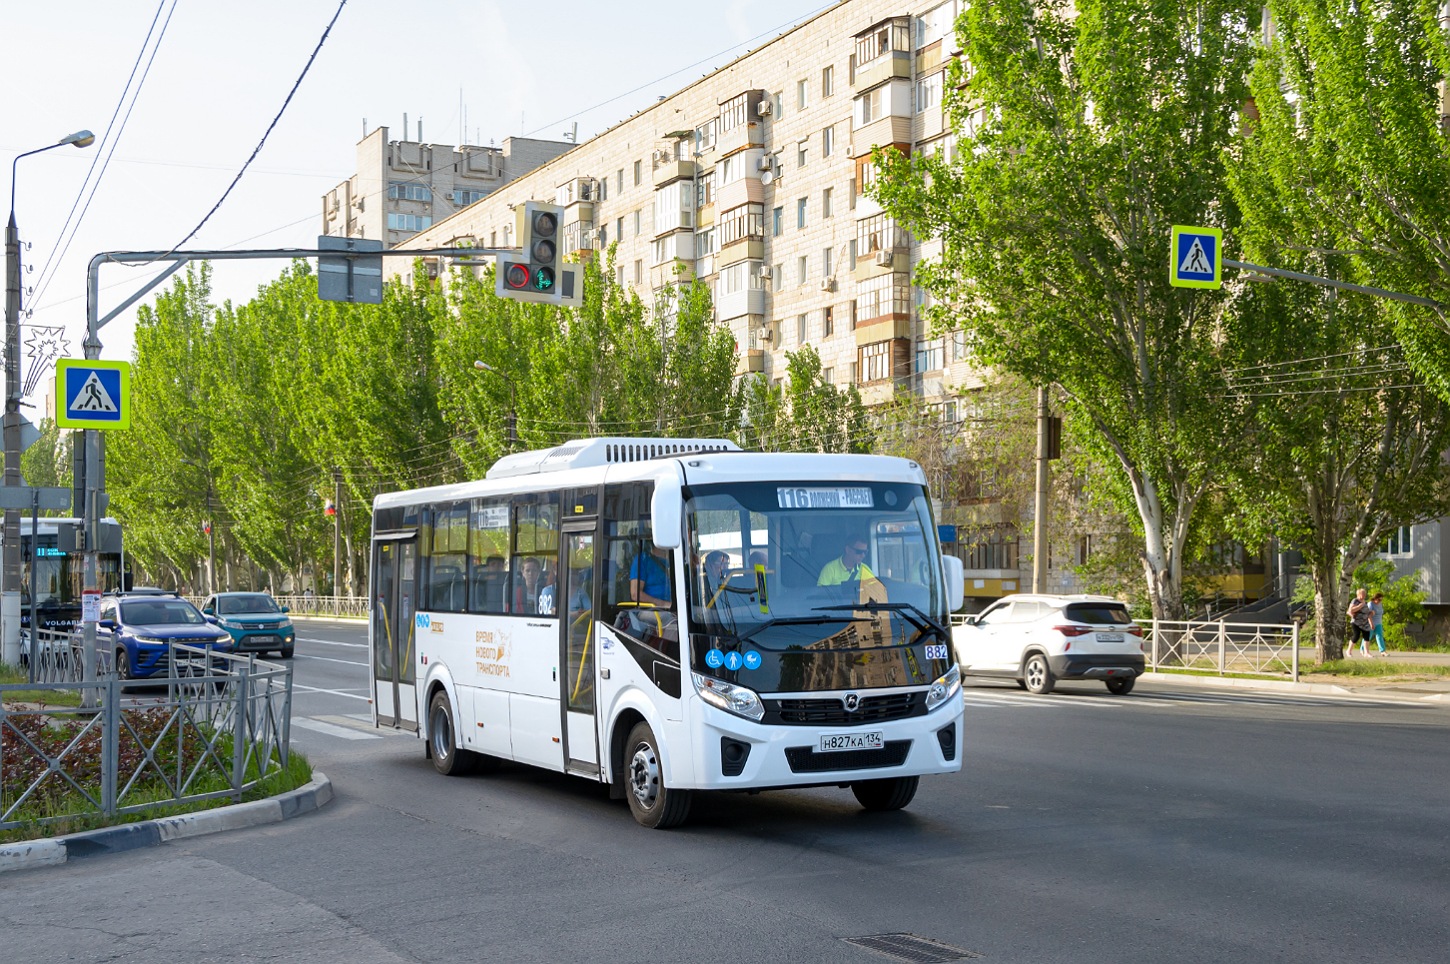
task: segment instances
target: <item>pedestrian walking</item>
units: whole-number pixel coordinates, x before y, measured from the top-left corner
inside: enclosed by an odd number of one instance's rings
[[[1371,597],[1370,606],[1372,625],[1372,637],[1377,647],[1379,657],[1386,657],[1383,593],[1377,592]]]
[[[1346,649],[1346,657],[1352,656],[1354,646],[1359,645],[1361,655],[1367,656],[1366,643],[1372,634],[1373,626],[1370,604],[1366,588],[1360,586],[1348,608],[1347,615],[1350,619],[1352,634],[1349,646]]]

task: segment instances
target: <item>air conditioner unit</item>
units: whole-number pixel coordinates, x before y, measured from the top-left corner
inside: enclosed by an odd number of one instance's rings
[[[773,170],[776,162],[774,155],[770,154],[765,154],[757,160],[757,169],[761,171]]]
[[[846,156],[855,158],[855,152],[853,144],[848,143],[846,146]]]
[[[654,164],[657,166],[669,163],[672,159],[671,153],[666,150],[656,150],[652,155]]]
[[[758,116],[763,117],[771,116],[772,110],[772,101],[769,99],[765,99],[756,104],[756,112]]]
[[[756,331],[757,339],[761,341],[769,341],[772,337],[771,327],[768,325],[760,325]]]
[[[879,250],[875,252],[875,263],[879,266],[891,266],[894,260],[892,252],[888,250]]]
[[[821,286],[822,291],[830,292],[835,290],[836,282],[834,276],[829,276],[822,279]]]

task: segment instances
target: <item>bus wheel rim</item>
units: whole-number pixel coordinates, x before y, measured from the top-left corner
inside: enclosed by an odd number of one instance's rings
[[[658,761],[652,747],[648,744],[640,744],[636,749],[631,762],[630,771],[631,787],[637,801],[645,810],[654,807],[658,797],[660,781]]]

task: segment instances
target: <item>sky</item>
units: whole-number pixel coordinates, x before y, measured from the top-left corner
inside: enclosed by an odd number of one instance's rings
[[[5,188],[22,239],[22,356],[24,373],[40,373],[32,346],[52,341],[63,347],[60,357],[83,358],[86,273],[91,258],[99,252],[314,247],[321,228],[321,195],[356,172],[356,144],[367,130],[386,125],[401,140],[405,113],[412,137],[435,143],[500,143],[509,135],[559,139],[577,123],[580,143],[831,6],[837,0],[728,0],[711,4],[608,0],[522,3],[487,0],[255,0],[67,0],[10,4],[0,36],[0,62],[10,75],[0,107],[0,158],[9,168],[18,156],[87,128],[97,141],[86,150],[64,145],[17,162],[15,197]],[[244,303],[286,267],[282,261],[213,262],[213,301]],[[158,268],[105,265],[99,270],[101,316],[144,286]],[[131,359],[135,308],[101,328],[101,359]],[[48,370],[28,396],[27,418],[39,424],[54,377]],[[242,178],[208,218],[279,113],[280,117]],[[304,69],[335,14],[336,22],[299,85]]]

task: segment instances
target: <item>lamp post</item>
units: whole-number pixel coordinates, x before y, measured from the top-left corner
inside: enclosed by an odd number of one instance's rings
[[[18,161],[22,158],[70,144],[80,148],[89,147],[95,139],[91,131],[83,130],[67,136],[54,144],[17,155],[12,162],[10,207],[5,239],[7,284],[5,318],[5,359],[6,401],[3,419],[4,485],[9,487],[22,485],[20,465],[21,446],[20,311],[21,277],[20,246],[15,214],[15,188]],[[19,599],[22,568],[19,531],[19,511],[6,509],[3,519],[3,553],[0,557],[0,588],[4,590],[0,608],[0,654],[11,664],[18,663],[19,637]]]
[[[510,391],[510,404],[506,424],[506,435],[509,451],[512,452],[517,447],[516,414],[516,394],[514,382],[507,374],[481,360],[474,361],[474,367],[479,370],[492,372],[504,380]]]

